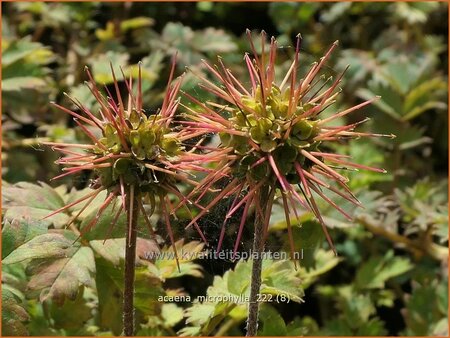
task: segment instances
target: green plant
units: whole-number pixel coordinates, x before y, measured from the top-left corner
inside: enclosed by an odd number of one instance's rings
[[[177,172],[189,169],[198,162],[208,160],[203,156],[184,152],[183,143],[194,136],[182,131],[176,131],[170,127],[179,103],[176,96],[181,85],[181,78],[172,86],[172,78],[175,67],[174,60],[165,98],[160,110],[155,114],[147,116],[142,107],[143,100],[141,74],[141,68],[139,67],[137,90],[133,95],[132,80],[124,79],[128,90],[128,101],[124,105],[112,65],[111,70],[117,97],[116,103],[112,98],[111,92],[107,99],[100,93],[90,72],[86,71],[90,80],[90,89],[101,109],[102,120],[96,117],[78,101],[71,99],[84,114],[84,116],[56,104],[56,106],[74,117],[74,121],[90,140],[93,144],[82,144],[45,142],[66,156],[56,162],[66,166],[65,172],[54,179],[70,175],[86,170],[94,170],[95,177],[91,184],[93,191],[46,216],[47,218],[87,201],[77,215],[68,222],[67,226],[71,226],[77,218],[102,191],[107,190],[107,196],[90,223],[84,226],[79,233],[80,238],[94,227],[105,210],[120,196],[121,202],[108,231],[112,231],[122,212],[127,214],[127,237],[125,252],[123,326],[124,334],[130,336],[134,334],[134,309],[133,305],[137,235],[137,219],[141,212],[149,230],[153,235],[153,230],[149,219],[157,204],[157,200],[166,225],[166,230],[169,235],[177,261],[178,257],[170,221],[171,205],[167,195],[174,194],[180,199],[181,204],[187,208],[186,200],[175,185],[177,179],[188,183],[192,181],[185,175]],[[142,202],[144,198],[150,201],[151,210],[148,215]],[[198,225],[193,222],[203,241],[207,241]],[[97,128],[103,137],[96,137],[91,128]],[[81,153],[69,149],[80,149]]]
[[[210,187],[224,175],[231,176],[230,182],[207,207],[194,218],[191,223],[195,222],[216,202],[226,196],[237,195],[223,223],[217,251],[220,251],[227,220],[235,213],[239,206],[245,205],[233,253],[237,251],[250,205],[254,205],[256,210],[253,251],[257,255],[262,255],[276,191],[281,190],[292,258],[295,250],[291,224],[291,213],[298,219],[296,203],[313,212],[319,221],[331,248],[336,252],[316,203],[315,194],[326,201],[346,217],[352,219],[347,213],[323,193],[320,187],[324,187],[360,207],[359,202],[347,186],[348,179],[335,170],[336,166],[364,169],[385,173],[384,169],[370,167],[348,161],[348,156],[328,151],[330,145],[340,140],[364,137],[394,136],[353,131],[356,127],[368,119],[346,125],[326,126],[331,122],[373,102],[377,97],[323,118],[323,111],[334,103],[339,91],[335,91],[342,78],[343,72],[328,88],[323,89],[331,79],[325,81],[317,76],[337,44],[333,44],[323,58],[312,66],[303,79],[297,80],[301,37],[297,36],[295,57],[283,80],[277,84],[275,69],[277,42],[273,36],[267,54],[265,48],[266,33],[261,34],[261,54],[257,54],[249,29],[247,33],[253,52],[253,60],[246,54],[244,58],[251,81],[251,88],[247,89],[225,66],[220,57],[215,68],[205,62],[205,67],[221,82],[221,87],[199,75],[203,83],[201,87],[228,103],[224,105],[214,103],[204,104],[188,94],[189,99],[204,110],[200,118],[197,111],[188,107],[188,118],[197,122],[185,122],[188,127],[201,128],[208,132],[220,133],[221,151],[232,155],[219,160],[218,172],[211,172],[192,193]],[[253,269],[247,329],[247,336],[256,335],[258,315],[258,297],[261,280],[262,257],[253,257]],[[343,188],[344,192],[323,181],[322,176]],[[245,196],[239,200],[241,192]],[[214,108],[220,109],[217,113]]]
[[[83,208],[86,200],[49,217],[44,217],[94,191],[88,186],[99,172],[85,170],[51,181],[61,170],[53,161],[67,158],[41,143],[93,144],[91,140],[68,114],[62,114],[50,101],[87,118],[70,98],[75,98],[99,120],[101,106],[84,82],[86,76],[83,70],[87,64],[99,89],[105,84],[114,102],[118,102],[109,60],[118,74],[120,64],[127,80],[117,80],[121,93],[128,97],[127,83],[132,79],[133,95],[138,92],[139,64],[141,59],[142,105],[148,118],[162,106],[171,69],[169,58],[178,49],[176,75],[190,68],[183,78],[181,104],[171,126],[176,131],[197,127],[187,122],[182,110],[205,111],[201,103],[231,122],[231,114],[236,105],[198,88],[199,76],[207,88],[209,81],[228,91],[207,64],[226,76],[216,55],[248,92],[253,84],[243,54],[249,50],[245,27],[265,27],[278,43],[274,83],[280,84],[296,56],[295,32],[303,33],[297,78],[305,78],[310,66],[337,39],[340,52],[331,54],[316,79],[324,91],[346,69],[335,104],[319,114],[322,119],[386,91],[375,103],[330,122],[330,126],[354,124],[368,116],[372,119],[358,126],[358,131],[398,135],[396,139],[366,138],[355,142],[344,139],[320,144],[322,152],[351,156],[352,162],[386,169],[388,173],[331,168],[350,180],[346,184],[364,208],[355,208],[354,204],[322,186],[320,192],[351,217],[347,217],[312,190],[311,192],[339,256],[330,251],[315,212],[296,203],[297,211],[286,221],[280,185],[276,191],[267,230],[264,252],[288,257],[292,240],[299,260],[281,262],[275,258],[263,261],[260,311],[257,335],[440,335],[448,335],[447,309],[448,177],[447,57],[448,3],[219,3],[67,3],[11,2],[2,4],[3,99],[2,104],[2,335],[63,336],[119,335],[123,332],[122,315],[127,217],[123,212],[112,229],[114,218],[122,203],[120,194],[94,221],[109,192],[101,191],[66,230],[66,226]],[[135,335],[146,336],[207,335],[240,336],[244,334],[248,308],[244,299],[250,295],[251,262],[241,258],[251,250],[253,225],[259,214],[253,203],[248,207],[246,220],[240,233],[245,201],[229,217],[225,217],[248,193],[248,189],[215,199],[237,173],[240,181],[247,171],[233,170],[196,194],[191,191],[207,176],[240,154],[214,152],[205,163],[190,163],[188,172],[177,171],[193,182],[175,181],[179,192],[190,199],[191,216],[175,193],[169,193],[166,198],[173,235],[178,256],[178,264],[157,196],[153,214],[151,200],[142,199],[154,236],[141,212],[137,220],[135,287]],[[198,136],[184,142],[185,151],[204,156],[221,143],[221,135],[198,129]],[[210,244],[206,246],[194,226],[184,229],[212,201],[210,208],[196,221]],[[256,51],[261,51],[261,41],[255,31],[251,32]],[[85,125],[99,140],[103,135],[98,128]],[[265,292],[278,292],[280,302],[267,302],[272,295]],[[93,222],[97,223],[76,242],[80,232]],[[239,234],[240,240],[234,262],[231,256]],[[319,178],[343,194],[338,184]],[[294,301],[288,302],[281,296],[289,291]],[[234,296],[220,302],[213,295]],[[262,100],[251,97],[252,105]]]

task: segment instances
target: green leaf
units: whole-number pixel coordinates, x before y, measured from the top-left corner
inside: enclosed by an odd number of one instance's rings
[[[383,168],[386,166],[385,161],[385,155],[383,151],[372,142],[362,140],[358,142],[358,146],[352,146],[342,149],[342,153],[348,151],[348,153],[352,158],[351,162],[358,163],[362,163],[365,165],[379,168]],[[350,181],[348,186],[353,190],[364,188],[372,185],[377,182],[382,182],[392,180],[392,173],[382,173],[365,170],[360,170],[357,172],[350,172],[346,174]],[[339,201],[345,202],[341,198]]]
[[[158,298],[164,294],[164,290],[162,288],[160,279],[149,271],[147,267],[138,266],[135,270],[135,307],[144,313],[144,314],[151,315],[159,314],[162,303],[158,301]],[[124,264],[115,266],[103,259],[96,259],[96,266],[102,265],[101,269],[102,273],[107,274],[109,278],[118,289],[123,293],[124,287],[123,282]],[[105,290],[104,293],[108,295],[111,294]],[[109,316],[106,313],[105,316]],[[105,301],[109,303],[106,299]]]
[[[367,100],[374,98],[376,95],[380,95],[381,99],[374,101],[372,104],[396,120],[400,120],[402,113],[402,102],[399,94],[394,92],[391,88],[384,86],[372,86],[370,90],[365,89],[361,89],[357,90],[356,94],[360,97]]]
[[[211,303],[205,303],[207,302],[203,303],[195,303],[192,307],[187,309],[185,314],[187,317],[186,323],[188,324],[192,323],[197,324],[202,324],[206,322],[212,315],[214,313],[215,305]]]
[[[208,27],[202,31],[195,34],[192,40],[192,47],[203,52],[226,53],[236,51],[237,47],[230,36],[224,30],[211,27]]]
[[[321,15],[321,19],[325,22],[330,23],[334,22],[340,19],[343,20],[345,19],[345,15],[350,12],[350,10],[352,3],[348,2],[342,2],[344,3],[340,3],[334,4],[326,11]]]
[[[236,264],[234,270],[229,271],[228,278],[225,280],[227,281],[226,290],[231,293],[237,295],[249,295],[250,280],[246,277],[251,275],[251,264],[247,264],[243,261],[239,261],[243,264]]]
[[[26,242],[10,253],[2,262],[4,264],[12,264],[27,261],[32,259],[55,258],[62,258],[73,253],[74,250],[72,245],[76,237],[72,234],[70,239],[65,237],[64,234],[54,232],[37,236]]]
[[[384,76],[389,82],[390,86],[396,90],[399,94],[404,95],[409,92],[414,84],[418,81],[420,74],[417,68],[405,59],[391,62],[386,64],[385,69]]]
[[[161,280],[180,277],[186,275],[197,277],[202,277],[203,275],[201,266],[193,262],[201,252],[204,246],[204,243],[197,241],[192,241],[185,244],[183,239],[176,242],[175,244],[178,254],[180,270],[179,271],[172,246],[164,247],[162,250],[162,255],[156,258],[154,263],[156,270],[151,272],[156,274]]]
[[[391,309],[394,305],[394,302],[396,297],[395,293],[391,290],[387,289],[386,290],[382,290],[378,291],[375,295],[375,300],[376,306],[381,307],[379,306],[391,307]]]
[[[159,314],[161,310],[162,303],[159,301],[159,297],[165,294],[165,291],[162,287],[161,280],[157,278],[152,274],[145,268],[136,268],[135,291],[135,307],[147,315],[152,315]]]
[[[83,235],[83,239],[89,240],[106,239],[107,234],[111,238],[122,237],[125,231],[126,225],[126,213],[122,210],[120,215],[116,223],[114,228],[111,229],[111,225],[113,224],[113,220],[119,208],[121,202],[120,200],[116,200],[109,205],[98,219],[96,225]],[[92,208],[92,212],[85,216],[80,225],[80,229],[85,229],[95,218],[99,209]],[[144,220],[140,219],[141,223],[138,225],[141,226],[143,221]]]
[[[2,336],[28,336],[29,333],[24,323],[28,321],[30,318],[28,314],[25,310],[19,303],[17,298],[14,294],[2,287]]]
[[[318,325],[314,319],[308,316],[302,316],[302,318],[297,317],[291,322],[286,326],[287,333],[285,334],[288,336],[317,336],[318,329]]]
[[[232,41],[230,36],[225,33],[225,31],[209,27],[201,31],[194,31],[190,26],[185,26],[180,23],[169,22],[165,26],[162,31],[160,39],[154,39],[151,44],[156,49],[163,49],[167,55],[172,55],[174,50],[179,51],[179,59],[181,64],[190,66],[199,63],[204,56],[203,53],[213,54],[231,52],[236,50],[236,44]]]
[[[208,287],[206,298],[204,302],[195,301],[193,306],[187,309],[185,315],[187,318],[186,323],[193,324],[193,327],[189,327],[179,332],[181,333],[191,334],[195,332],[199,332],[203,335],[208,335],[222,320],[228,316],[232,317],[236,322],[243,321],[246,317],[246,307],[245,298],[249,297],[250,291],[249,286],[251,275],[251,260],[247,261],[240,260],[236,265],[234,269],[226,271],[223,276],[215,276],[212,286]],[[272,295],[272,300],[279,296],[283,296],[284,301],[293,301],[298,302],[303,294],[299,279],[291,261],[275,261],[268,259],[263,261],[262,276],[261,294]]]
[[[394,256],[393,251],[388,251],[384,257],[373,257],[366,262],[357,270],[355,283],[357,288],[363,289],[384,288],[385,282],[391,278],[401,275],[409,270],[413,267],[409,259]]]
[[[262,323],[262,327],[258,331],[258,336],[286,336],[287,331],[285,322],[277,310],[273,307],[267,304],[263,304],[260,308],[260,312],[259,317]]]
[[[305,290],[308,287],[324,274],[331,270],[339,264],[342,260],[342,258],[336,257],[332,251],[322,249],[314,250],[314,266],[308,268],[304,268],[300,269],[300,277],[302,281],[302,286]]]
[[[252,140],[256,142],[256,143],[260,143],[263,139],[268,137],[268,133],[272,125],[272,123],[269,119],[265,118],[260,118],[262,119],[258,120],[257,124],[250,128],[250,133]]]
[[[269,5],[269,15],[279,31],[288,34],[293,33],[292,31],[298,28],[298,22],[308,22],[319,8],[320,4],[311,2],[312,3],[302,3],[302,4],[294,2],[271,2]]]
[[[2,258],[4,258],[10,254],[14,250],[24,243],[29,241],[33,238],[39,235],[43,234],[47,232],[47,224],[39,221],[34,221],[22,219],[18,220],[16,219],[11,221],[5,220],[2,230]]]
[[[115,238],[117,239],[95,240],[90,240],[89,244],[96,254],[115,266],[119,266],[124,260],[125,254],[124,250],[125,248],[125,244],[126,238]]]
[[[155,82],[159,78],[159,74],[164,66],[164,54],[159,50],[152,52],[149,56],[142,58],[142,64],[141,74],[143,81],[143,90],[151,88]],[[135,76],[136,79],[139,76]]]
[[[53,52],[48,48],[37,42],[30,42],[30,36],[20,40],[2,44],[2,89],[4,96],[6,107],[18,115],[22,115],[26,114],[33,115],[36,104],[46,97],[53,82],[47,75],[49,74],[49,69],[43,66],[54,60]]]
[[[346,286],[342,287],[338,290],[339,295],[339,299],[338,306],[341,313],[347,324],[350,328],[354,330],[359,328],[366,323],[369,319],[376,311],[376,310],[368,294],[357,294],[351,285]]]
[[[109,84],[113,83],[113,78],[111,73],[110,62],[113,64],[114,71],[116,75],[117,80],[122,79],[122,74],[119,67],[123,68],[128,65],[129,56],[128,54],[112,51],[111,50],[101,55],[97,55],[93,59],[91,63],[93,71],[94,80],[100,84]],[[126,76],[128,75],[125,68],[124,70]]]
[[[103,330],[111,330],[114,335],[120,335],[122,332],[122,316],[123,292],[119,287],[117,283],[110,273],[110,272],[118,269],[115,267],[111,267],[111,264],[102,259],[96,259],[95,263],[97,272],[95,278],[98,300],[98,326]],[[118,273],[122,273],[123,269],[120,269]]]
[[[28,289],[32,291],[41,291],[41,300],[51,298],[59,303],[63,303],[66,297],[70,299],[75,299],[80,285],[93,286],[92,276],[95,272],[95,268],[92,250],[89,248],[80,246],[79,242],[74,243],[77,235],[67,232],[54,232],[37,236],[33,238],[16,249],[3,260],[3,264],[9,264],[32,261],[28,265],[30,272],[32,276],[28,284]]]
[[[19,300],[25,300],[25,296],[22,291],[26,291],[26,280],[27,278],[25,274],[25,268],[20,264],[16,264],[14,265],[4,265],[2,271],[2,286],[3,290],[7,290],[16,296]]]
[[[32,266],[30,271],[33,275],[28,284],[29,290],[42,290],[40,299],[43,301],[47,299],[52,299],[61,305],[66,299],[74,300],[77,296],[80,285],[94,287],[93,278],[95,271],[94,257],[91,249],[86,247],[80,247],[68,257],[51,260],[42,261]]]
[[[354,335],[361,336],[383,336],[387,335],[388,332],[385,328],[383,320],[382,322],[378,317],[375,317],[362,324],[362,326],[358,328],[357,333]]]
[[[120,264],[123,264],[125,256],[125,246],[126,238],[113,238],[115,239],[99,240],[93,240],[89,242],[90,245],[96,254],[115,266],[120,266]],[[141,265],[145,263],[142,260],[150,260],[150,254],[159,252],[158,248],[154,241],[137,237],[137,246],[136,250],[137,258],[136,264]]]
[[[350,300],[347,299],[343,306],[346,318],[350,327],[354,328],[358,328],[362,326],[369,319],[370,315],[375,314],[375,309],[369,297],[365,295],[359,295],[355,296],[353,295]]]
[[[294,263],[292,261],[280,260],[281,261],[264,260],[263,265],[262,276],[261,293],[270,294],[277,296],[287,297],[285,298],[278,298],[288,302],[303,302],[302,298],[304,294],[302,287],[300,278],[297,276],[297,272],[294,267]],[[247,279],[250,280],[250,273]]]
[[[433,109],[441,109],[443,110],[447,108],[447,104],[446,104],[442,102],[432,101],[416,107],[403,116],[403,120],[407,121],[412,119],[420,115],[426,111]]]
[[[85,107],[91,111],[98,111],[100,107],[100,106],[94,95],[92,95],[92,93],[89,88],[86,84],[80,84],[70,88],[69,95],[70,97],[75,98],[81,102]],[[72,110],[78,108],[72,102],[68,103],[72,106]]]
[[[183,319],[183,313],[184,315],[183,309],[175,304],[171,303],[162,304],[161,315],[164,320],[164,324],[169,327],[173,327]]]
[[[6,206],[8,206],[10,202],[23,203],[20,205],[27,205],[31,207],[39,208],[48,207],[48,210],[54,210],[64,206],[64,202],[61,196],[52,188],[48,185],[42,182],[38,185],[26,182],[20,182],[12,186],[6,188],[3,195],[6,201]]]
[[[319,332],[318,335],[321,336],[353,336],[353,331],[344,320],[340,319],[332,319],[334,320],[327,321],[324,326]]]
[[[395,11],[394,14],[407,22],[412,25],[417,25],[425,23],[429,18],[428,13],[436,9],[440,4],[431,2],[417,3],[408,3],[398,2],[400,3],[395,3],[394,7]]]
[[[184,26],[180,23],[176,23],[168,22],[164,27],[161,33],[161,38],[154,41],[155,46],[161,46],[161,42],[166,45],[164,47],[166,54],[171,54],[173,49],[178,50],[182,59],[184,64],[198,63],[201,57],[198,53],[190,52],[190,42],[194,35],[194,33],[190,27]]]
[[[103,203],[107,196],[107,191],[105,190],[99,193],[89,204],[84,210],[82,214],[81,213],[77,220],[83,220],[89,217],[91,213],[98,210],[101,204]],[[62,194],[60,190],[58,191],[64,200],[64,204],[69,204],[83,197],[92,192],[91,188],[87,187],[87,188],[80,190],[73,189],[67,193]],[[75,205],[68,209],[70,216],[74,216],[83,208],[84,208],[89,199]],[[67,188],[63,185],[64,189]]]
[[[35,77],[13,77],[15,78],[3,79],[2,82],[2,91],[21,91],[25,89],[35,89],[37,90],[48,85],[48,83],[43,79]]]
[[[178,335],[183,336],[196,336],[200,335],[200,333],[201,327],[197,326],[186,326],[177,332]]]
[[[140,330],[137,332],[136,336],[165,336],[170,335],[174,332],[168,324],[167,325],[166,319],[170,322],[174,319],[174,320],[183,319],[183,309],[174,304],[170,303],[168,304],[163,304],[160,315],[149,316],[148,321],[144,324],[140,324]],[[174,311],[173,318],[170,318],[171,313],[168,311]],[[167,318],[163,318],[165,316],[170,316]],[[165,311],[165,308],[170,309]]]
[[[76,332],[83,329],[84,324],[92,317],[92,313],[91,308],[88,303],[85,294],[87,293],[85,288],[81,286],[78,292],[78,294],[75,300],[66,300],[62,306],[60,306],[56,303],[52,301],[49,305],[49,312],[54,324],[53,323],[54,328],[58,329],[71,330]]]
[[[313,249],[317,247],[323,241],[325,237],[322,229],[319,223],[315,221],[311,220],[307,220],[300,223],[298,227],[293,227],[293,235],[295,243],[300,243],[300,249]]]
[[[3,205],[6,210],[4,218],[10,221],[17,219],[24,219],[34,221],[40,221],[47,216],[53,211],[59,209],[65,205],[64,201],[60,195],[51,187],[44,183],[37,185],[25,182],[21,182],[12,186],[4,187],[3,192],[4,203]],[[69,216],[63,213],[59,213],[48,218],[44,221],[48,224],[53,224],[57,227],[60,228],[67,224]]]
[[[287,225],[284,210],[282,206],[278,204],[274,204],[272,210],[272,214],[270,220],[270,231],[275,231],[285,229],[287,229]],[[298,212],[299,218],[291,217],[291,225],[294,226],[294,229],[297,229],[296,225],[299,225],[313,220],[313,214],[310,212],[302,212],[300,209]],[[308,225],[305,229],[305,234],[308,236],[309,231],[307,231],[312,229]]]
[[[148,27],[154,24],[154,20],[152,18],[146,17],[135,17],[130,19],[122,21],[120,24],[120,29],[121,27],[122,32],[126,32],[126,31],[139,28]]]
[[[448,320],[447,318],[443,318],[436,323],[435,322],[431,335],[436,336],[448,336],[449,334],[449,327]]]
[[[429,285],[416,285],[411,295],[407,297],[406,308],[404,312],[405,321],[407,326],[406,333],[408,335],[426,336],[431,334],[441,319],[447,319],[448,299],[448,282],[445,280],[439,283],[435,280]],[[448,320],[447,322],[447,332],[448,330]],[[440,302],[444,303],[441,307]]]
[[[30,57],[25,61],[29,61],[35,63],[47,63],[51,61],[53,57],[53,54],[48,47],[44,47],[41,43],[37,42],[31,42],[31,37],[26,37],[20,40],[14,41],[12,43],[8,44],[6,48],[2,48],[2,68],[4,69],[9,66],[18,61],[23,60],[28,57]],[[44,59],[40,56],[45,54]]]
[[[198,335],[202,332],[208,331],[213,329],[213,327],[208,328],[208,323],[213,319],[216,306],[215,304],[208,302],[200,303],[195,301],[191,307],[187,308],[184,315],[187,317],[186,324],[193,324],[193,326],[187,326],[178,332],[181,335]],[[226,313],[222,313],[224,314],[219,315],[220,320],[226,317]]]
[[[424,136],[425,128],[421,126],[417,125],[410,125],[407,129],[403,129],[395,130],[397,138],[393,141],[399,145],[400,150],[404,151],[405,150],[415,148],[432,142],[433,141],[430,137]],[[382,123],[381,120],[377,125]],[[390,128],[392,127],[387,127]]]
[[[114,23],[110,21],[106,23],[106,25],[105,29],[98,28],[95,32],[96,37],[101,41],[106,41],[115,39],[114,38]]]
[[[417,106],[420,106],[424,104],[429,101],[430,97],[434,96],[433,94],[437,91],[443,90],[447,88],[445,81],[440,77],[436,77],[422,83],[411,90],[406,97],[404,103],[404,111],[408,112],[412,110]]]

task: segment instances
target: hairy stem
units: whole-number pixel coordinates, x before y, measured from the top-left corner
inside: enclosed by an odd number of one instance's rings
[[[262,254],[264,250],[264,218],[256,210],[255,215],[254,228],[253,251],[251,255],[253,259],[252,264],[252,270],[250,290],[250,299],[246,330],[247,331],[246,336],[256,336],[258,327],[259,305],[258,301],[261,283],[262,263]],[[262,215],[265,215],[266,208],[268,204],[271,205],[268,200],[269,198],[269,185],[266,184],[260,188],[260,194],[258,202],[262,212]]]
[[[128,208],[127,215],[127,233],[125,247],[125,260],[124,283],[123,306],[123,334],[126,336],[134,336],[134,289],[135,269],[136,253],[137,231],[136,231],[139,208],[138,193],[135,193],[134,186],[130,186],[129,192],[126,196],[126,204]]]
[[[368,230],[374,234],[384,237],[389,240],[393,242],[402,244],[403,248],[413,253],[416,257],[420,257],[424,255],[427,255],[432,258],[439,261],[444,261],[448,259],[448,248],[437,244],[433,243],[431,237],[427,236],[421,239],[415,240],[411,239],[399,234],[390,231],[380,225],[374,224],[372,223],[365,217],[360,216],[355,219]]]

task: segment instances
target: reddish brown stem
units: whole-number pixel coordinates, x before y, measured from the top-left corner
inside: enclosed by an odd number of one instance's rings
[[[262,254],[264,250],[264,231],[265,229],[264,218],[260,216],[258,212],[255,212],[254,231],[253,248],[252,259],[253,257],[252,266],[252,272],[250,290],[250,297],[247,322],[246,330],[247,330],[246,336],[256,336],[258,327],[259,307],[258,299],[259,297],[261,283],[262,265]],[[265,207],[262,206],[272,205],[268,201],[270,195],[269,192],[269,186],[267,183],[261,187],[259,197],[259,204],[262,210],[262,214],[265,215]]]
[[[125,262],[123,304],[123,334],[126,336],[134,336],[134,290],[135,268],[136,257],[137,227],[137,223],[139,212],[139,194],[134,191],[134,186],[131,186],[126,197],[127,215],[127,236],[125,244]]]

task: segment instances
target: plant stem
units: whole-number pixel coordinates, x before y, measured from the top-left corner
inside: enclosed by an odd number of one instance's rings
[[[47,142],[51,141],[51,139],[46,137],[40,137],[42,138],[35,137],[37,138],[26,138],[18,140],[4,140],[2,145],[3,149],[8,150],[10,150],[14,148],[21,148],[19,147],[26,148],[33,147],[38,148],[42,147],[42,142]]]
[[[225,335],[228,331],[230,329],[233,327],[237,326],[238,324],[235,319],[231,318],[232,319],[228,319],[217,331],[215,335],[217,337],[221,337]]]
[[[258,327],[259,305],[258,301],[261,283],[262,263],[262,254],[264,250],[264,218],[259,216],[258,211],[255,212],[253,247],[252,258],[253,258],[252,265],[252,270],[250,290],[250,298],[246,330],[247,331],[246,336],[256,336]],[[258,205],[262,208],[261,209],[264,216],[268,205],[271,205],[268,200],[269,198],[269,185],[267,184],[261,187]],[[267,207],[263,207],[264,204]]]
[[[440,261],[444,261],[448,259],[448,248],[437,244],[433,243],[431,237],[426,237],[421,240],[414,240],[393,232],[387,230],[381,225],[374,224],[369,221],[366,217],[361,216],[356,218],[356,221],[366,228],[368,230],[374,234],[385,237],[387,239],[395,243],[399,243],[407,250],[413,253],[417,257],[423,256],[425,254],[436,260]]]
[[[136,251],[137,233],[136,229],[139,211],[139,207],[138,194],[134,191],[134,187],[132,184],[126,197],[126,205],[128,206],[127,219],[127,233],[125,247],[125,260],[124,283],[123,306],[123,334],[126,336],[134,336],[134,285],[135,271]]]

